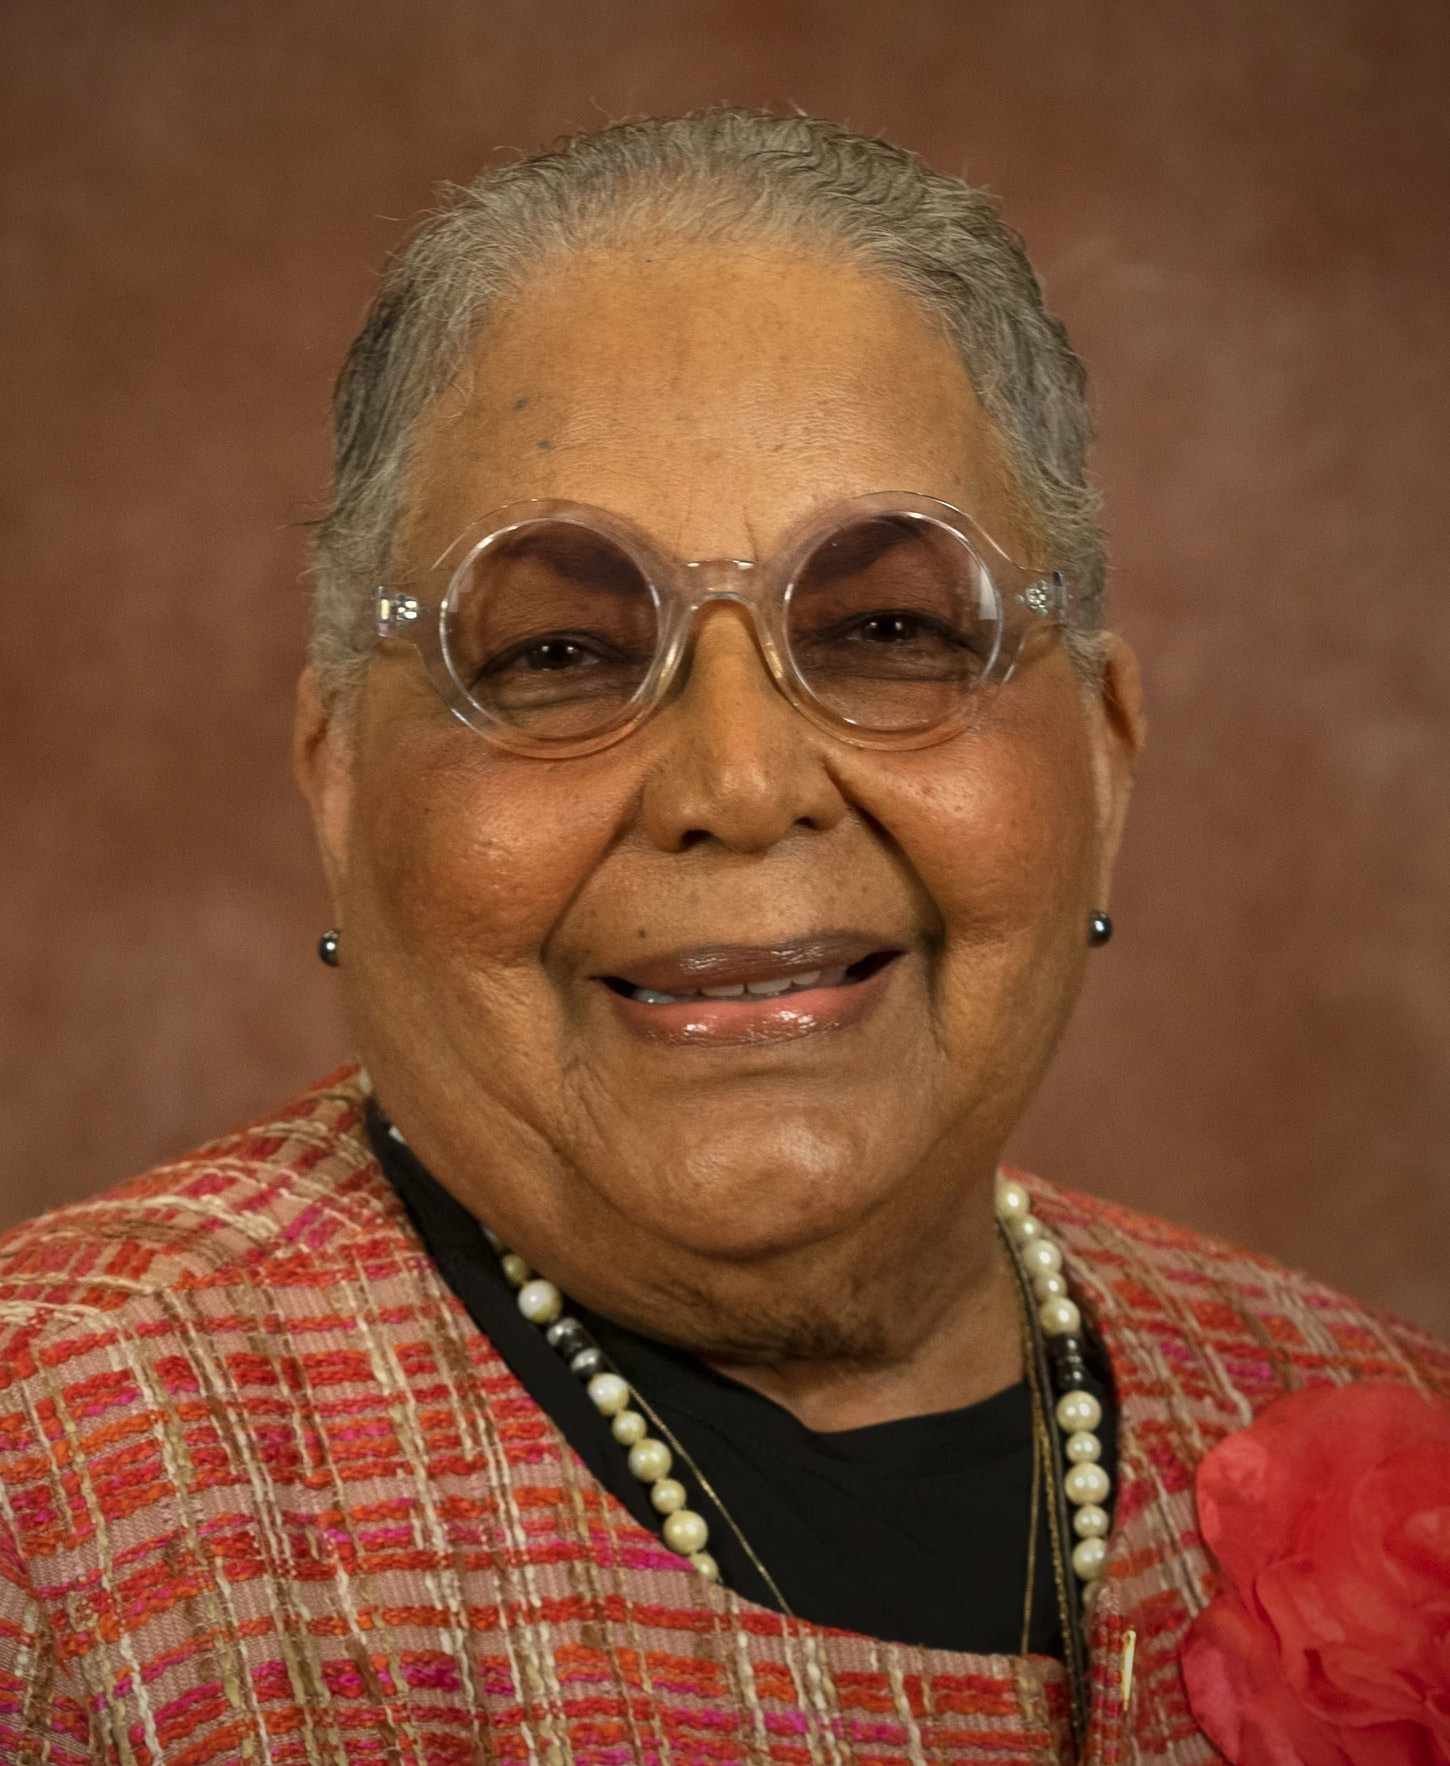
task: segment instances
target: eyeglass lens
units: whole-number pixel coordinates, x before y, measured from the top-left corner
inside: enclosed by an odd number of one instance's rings
[[[546,519],[513,531],[478,551],[452,586],[445,623],[447,661],[460,686],[486,712],[523,733],[547,740],[581,740],[617,727],[628,719],[651,671],[665,630],[659,600],[640,565],[613,539],[582,524]],[[961,537],[940,524],[904,515],[857,519],[830,534],[809,554],[787,591],[782,626],[789,659],[806,690],[832,715],[865,730],[901,733],[927,730],[949,718],[993,664],[1000,633],[999,599],[985,570]]]

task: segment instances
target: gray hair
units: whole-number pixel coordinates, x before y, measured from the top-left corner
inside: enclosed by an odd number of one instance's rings
[[[1105,567],[1095,493],[1084,479],[1091,429],[1083,370],[1060,321],[1048,312],[1025,250],[984,192],[932,171],[907,151],[814,117],[720,107],[682,117],[624,122],[567,139],[553,150],[483,173],[431,215],[390,263],[364,325],[348,354],[335,388],[335,491],[318,532],[312,660],[331,692],[357,675],[369,652],[373,590],[386,580],[417,420],[452,381],[487,314],[552,255],[642,238],[721,242],[774,237],[850,253],[912,296],[952,339],[987,416],[1004,442],[1022,494],[1056,565],[1076,581],[1088,629],[1099,624]],[[1077,661],[1089,667],[1095,646],[1085,637],[1073,647]]]

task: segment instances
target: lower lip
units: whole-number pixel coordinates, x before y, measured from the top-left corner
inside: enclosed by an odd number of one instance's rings
[[[836,987],[795,990],[785,994],[720,1000],[698,998],[665,1005],[652,1005],[609,991],[610,1002],[627,1029],[642,1039],[681,1046],[712,1047],[756,1046],[790,1041],[844,1029],[860,1022],[878,1005],[896,963],[888,963],[861,982]]]

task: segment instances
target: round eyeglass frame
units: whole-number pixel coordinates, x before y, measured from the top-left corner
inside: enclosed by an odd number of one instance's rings
[[[376,642],[402,639],[418,648],[437,694],[460,721],[504,750],[539,758],[569,759],[595,753],[625,739],[663,705],[680,674],[698,614],[711,603],[732,602],[746,609],[772,681],[791,705],[819,731],[858,747],[906,751],[940,744],[963,730],[984,688],[1009,681],[1028,632],[1037,626],[1077,627],[1081,616],[1078,595],[1060,570],[1031,571],[1015,563],[964,511],[937,499],[913,493],[875,493],[835,503],[796,525],[766,560],[679,560],[667,554],[635,525],[607,511],[572,501],[534,500],[509,504],[479,519],[445,551],[427,573],[433,581],[458,558],[437,598],[378,587],[375,594]],[[792,656],[787,626],[790,597],[805,565],[827,539],[853,522],[874,517],[903,517],[945,530],[966,546],[996,598],[997,622],[992,654],[953,712],[924,728],[876,731],[832,709],[814,694]],[[449,614],[473,564],[486,549],[540,522],[580,525],[616,545],[638,569],[654,600],[660,627],[653,661],[639,687],[611,726],[585,737],[545,737],[522,731],[473,698],[452,663],[448,640]]]

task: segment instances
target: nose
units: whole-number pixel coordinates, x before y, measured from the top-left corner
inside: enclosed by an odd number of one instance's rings
[[[646,835],[660,850],[677,851],[709,841],[738,853],[761,853],[794,833],[830,830],[845,816],[847,805],[826,763],[825,742],[793,708],[770,676],[749,609],[731,594],[712,595],[699,612],[682,688],[656,721],[657,752],[645,783],[643,813]]]

